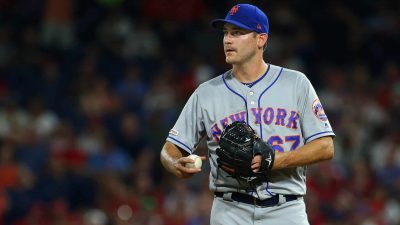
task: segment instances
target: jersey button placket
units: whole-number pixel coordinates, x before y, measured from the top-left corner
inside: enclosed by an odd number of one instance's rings
[[[248,92],[247,99],[250,104],[250,107],[254,107],[256,104],[256,100],[255,102],[254,95],[255,95],[254,90],[253,92],[252,90]]]

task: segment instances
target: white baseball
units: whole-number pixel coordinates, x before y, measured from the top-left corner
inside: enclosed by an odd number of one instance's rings
[[[195,161],[193,162],[195,163],[187,163],[186,162],[185,167],[190,168],[201,168],[202,164],[202,160],[200,156],[194,154],[190,155],[187,157]]]

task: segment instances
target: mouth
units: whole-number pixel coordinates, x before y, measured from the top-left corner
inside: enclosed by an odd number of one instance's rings
[[[225,51],[225,56],[227,57],[232,56],[236,53],[233,51]]]
[[[225,53],[227,54],[232,53],[237,51],[233,48],[228,47],[226,48],[225,49]]]

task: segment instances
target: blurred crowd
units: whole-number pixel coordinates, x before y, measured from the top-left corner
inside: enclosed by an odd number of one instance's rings
[[[270,21],[270,38],[265,57],[267,62],[299,70],[306,74],[316,88],[336,134],[334,160],[311,166],[308,171],[308,193],[306,198],[309,220],[312,225],[400,225],[400,70],[399,66],[400,32],[400,3],[396,1],[282,0],[278,1],[146,0],[26,0],[22,1],[0,0],[0,225],[63,225],[67,224],[88,225],[207,225],[213,197],[208,188],[208,165],[203,165],[203,173],[183,182],[164,172],[159,161],[159,153],[167,135],[192,91],[202,82],[220,74],[229,68],[225,63],[222,48],[222,32],[212,30],[209,25],[211,19],[223,16],[234,3],[253,3],[266,11]],[[207,154],[202,144],[198,154]]]

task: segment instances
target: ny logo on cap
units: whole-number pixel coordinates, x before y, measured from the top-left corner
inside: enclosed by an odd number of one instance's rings
[[[231,16],[238,12],[240,6],[239,5],[235,5],[235,7],[234,5],[230,11],[230,14]]]

